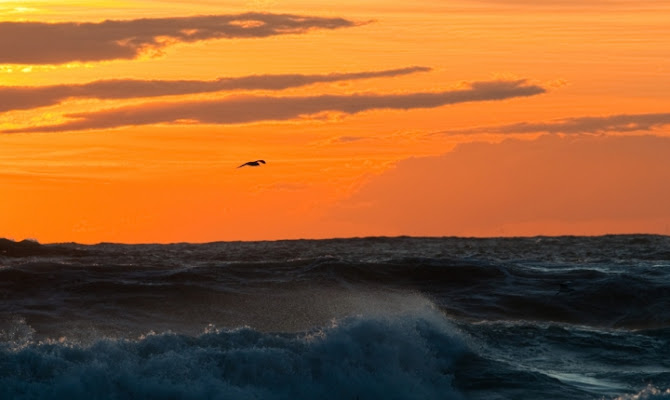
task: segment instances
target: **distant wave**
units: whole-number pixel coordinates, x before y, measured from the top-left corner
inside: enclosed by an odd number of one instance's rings
[[[18,242],[2,238],[0,238],[0,256],[13,257],[47,256],[50,255],[69,255],[78,254],[77,250],[63,246],[57,245],[43,245],[35,241],[29,240],[25,240]]]
[[[56,301],[92,316],[97,311],[106,318],[113,317],[118,307],[123,315],[130,312],[149,313],[157,318],[168,318],[174,313],[205,313],[211,304],[227,304],[248,312],[260,312],[249,297],[284,294],[282,300],[288,308],[312,295],[318,302],[318,292],[326,289],[341,293],[381,290],[417,291],[431,297],[448,315],[477,320],[526,320],[551,321],[593,326],[635,329],[657,329],[670,327],[670,238],[653,236],[623,236],[592,238],[476,239],[445,239],[381,238],[316,241],[155,245],[42,245],[32,242],[0,242],[7,257],[0,271],[0,286],[6,298],[13,299],[13,312],[22,313],[24,304],[52,304]],[[421,255],[402,251],[413,245],[417,246]]]

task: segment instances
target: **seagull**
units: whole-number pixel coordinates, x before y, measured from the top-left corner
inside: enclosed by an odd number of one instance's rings
[[[250,161],[243,164],[237,167],[238,168],[240,168],[246,166],[250,166],[254,167],[259,166],[266,163],[264,160],[258,160],[254,161]]]

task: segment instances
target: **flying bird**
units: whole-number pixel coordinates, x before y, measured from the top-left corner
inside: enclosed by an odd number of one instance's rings
[[[266,163],[264,160],[258,160],[254,161],[250,161],[243,164],[237,167],[238,168],[240,168],[246,166],[250,166],[254,167],[259,166]]]

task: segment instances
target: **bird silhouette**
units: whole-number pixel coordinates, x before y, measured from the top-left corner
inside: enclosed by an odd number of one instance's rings
[[[238,168],[244,167],[245,166],[249,166],[256,167],[266,163],[264,160],[256,160],[254,161],[250,161],[243,164],[237,167]]]

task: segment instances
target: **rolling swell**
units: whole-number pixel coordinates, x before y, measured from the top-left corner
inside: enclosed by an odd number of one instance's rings
[[[7,301],[0,303],[0,311],[21,315],[34,322],[61,319],[69,315],[78,320],[95,320],[97,315],[126,314],[137,319],[138,329],[143,321],[154,318],[167,321],[175,315],[188,317],[188,321],[202,326],[212,322],[222,325],[252,324],[260,329],[275,329],[273,325],[243,315],[261,315],[264,309],[283,314],[266,303],[276,303],[291,311],[299,302],[325,291],[336,297],[379,291],[391,292],[408,291],[424,294],[451,316],[473,320],[515,320],[546,321],[603,327],[637,329],[657,329],[670,327],[670,260],[664,259],[670,245],[667,237],[637,235],[590,238],[480,239],[381,238],[311,241],[153,245],[42,245],[32,242],[1,242],[2,248],[14,255],[0,258],[0,296]],[[327,319],[328,312],[320,312],[317,319],[320,323]],[[54,312],[54,304],[63,306]],[[338,312],[330,317],[343,317]]]

